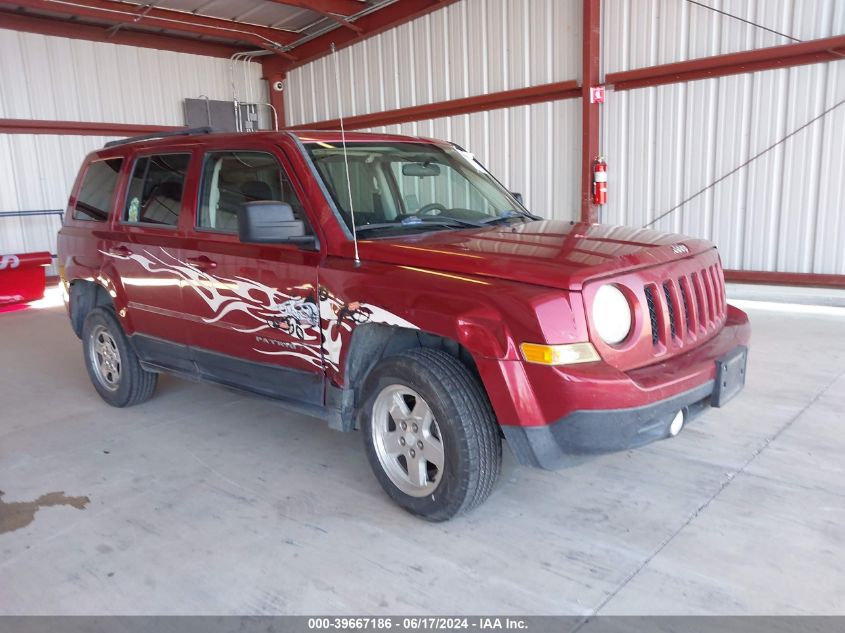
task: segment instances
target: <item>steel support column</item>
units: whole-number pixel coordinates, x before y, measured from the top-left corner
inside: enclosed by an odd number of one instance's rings
[[[286,88],[286,74],[273,69],[271,64],[262,63],[264,78],[268,83],[268,88],[269,100],[276,112],[279,130],[287,127],[285,109],[284,91]],[[275,86],[280,81],[284,89],[278,91]]]
[[[601,0],[583,0],[582,52],[582,83],[581,88],[582,110],[582,145],[581,220],[587,222],[598,222],[598,207],[592,204],[592,164],[599,154],[600,105],[596,103],[591,103],[590,88],[600,83],[600,46],[601,42],[600,21]]]

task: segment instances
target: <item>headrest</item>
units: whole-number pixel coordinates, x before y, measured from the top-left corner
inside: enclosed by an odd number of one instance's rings
[[[267,183],[260,181],[251,181],[244,183],[241,187],[241,192],[247,199],[247,201],[255,201],[272,200],[272,192],[270,187]]]
[[[167,181],[159,184],[154,191],[154,195],[157,197],[162,197],[177,201],[181,201],[182,191],[183,187],[181,182],[177,181]]]

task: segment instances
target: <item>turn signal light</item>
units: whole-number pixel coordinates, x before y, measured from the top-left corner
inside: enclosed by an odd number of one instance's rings
[[[520,347],[524,358],[528,362],[550,366],[594,362],[601,359],[591,342],[555,345],[527,343],[522,343]]]

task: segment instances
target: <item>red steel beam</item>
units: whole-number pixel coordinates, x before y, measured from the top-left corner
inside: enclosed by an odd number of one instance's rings
[[[184,126],[173,126],[113,123],[69,121],[32,120],[30,119],[0,119],[0,133],[7,134],[38,134],[92,136],[111,136],[124,137],[145,134],[162,131],[171,131],[180,129]]]
[[[149,33],[141,33],[124,29],[112,34],[105,27],[81,23],[76,21],[58,20],[14,13],[0,12],[0,28],[68,38],[125,45],[217,57],[228,58],[235,53],[249,50],[245,48],[175,36]]]
[[[710,78],[829,61],[845,59],[845,34],[839,36],[736,53],[708,57],[644,68],[606,74],[606,84],[614,86],[616,90],[624,90]]]
[[[348,16],[352,15],[368,7],[365,3],[358,0],[270,0],[274,3],[306,9],[323,14],[334,14],[344,16]]]
[[[277,45],[290,44],[298,38],[297,34],[291,32],[258,25],[247,24],[175,10],[145,7],[111,0],[14,0],[13,5],[28,9],[107,21],[112,24],[140,25],[227,39],[234,41],[247,41],[264,48],[273,48]]]
[[[331,44],[335,44],[337,49],[343,48],[425,15],[453,3],[458,0],[396,0],[395,2],[355,20],[354,25],[359,28],[360,32],[348,29],[337,29],[291,48],[298,59],[294,61],[277,60],[277,66],[273,69],[278,72],[285,72],[309,62],[327,55],[331,52]]]
[[[590,102],[590,88],[600,83],[600,50],[601,40],[600,17],[601,0],[583,0],[582,52],[582,82],[581,91],[582,113],[582,142],[581,221],[594,223],[598,221],[598,207],[592,203],[593,164],[599,153],[599,141],[600,119],[599,104]]]
[[[284,89],[286,89],[286,76],[284,73],[274,72],[268,64],[262,62],[263,77],[268,83],[269,99],[271,104],[275,110],[279,129],[286,128],[286,120],[284,94]],[[283,90],[277,90],[276,85],[279,81],[283,87]]]
[[[725,281],[737,283],[767,284],[801,286],[812,286],[832,288],[845,288],[845,275],[806,273],[791,273],[762,271],[724,270]]]
[[[270,0],[276,3],[306,9],[317,13],[341,25],[358,33],[363,33],[363,28],[343,18],[353,15],[366,8],[367,5],[356,0]]]
[[[361,35],[364,31],[363,28],[352,22],[338,16],[334,14],[325,12],[317,12],[325,17],[337,23],[342,26],[351,30]]]
[[[349,129],[362,129],[459,115],[490,110],[579,97],[581,92],[576,80],[566,81],[463,98],[431,104],[403,108],[344,118],[344,128]],[[314,130],[339,129],[340,124],[339,118],[294,126],[290,129],[307,129]]]

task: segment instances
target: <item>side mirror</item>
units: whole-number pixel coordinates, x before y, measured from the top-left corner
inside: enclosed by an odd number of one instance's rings
[[[304,222],[295,218],[292,208],[289,204],[277,201],[254,201],[242,204],[238,211],[238,234],[241,241],[247,243],[287,243],[306,244],[315,242],[315,237],[306,235]]]
[[[514,198],[520,205],[524,206],[524,199],[522,194],[520,193],[514,192],[510,192],[511,194]]]

